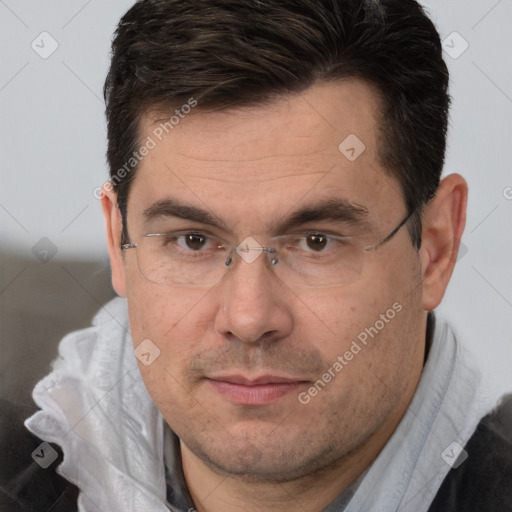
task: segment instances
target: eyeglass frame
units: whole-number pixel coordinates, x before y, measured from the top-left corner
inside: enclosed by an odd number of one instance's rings
[[[412,209],[403,220],[396,225],[391,231],[378,242],[376,244],[368,246],[362,246],[362,249],[366,252],[376,251],[380,247],[393,238],[398,232],[410,219],[416,211],[416,209]],[[256,250],[269,253],[275,253],[277,249],[270,247],[246,247],[240,244],[233,246],[221,244],[217,246],[217,249],[224,249],[231,248],[226,260],[225,264],[228,268],[233,259],[234,252],[238,250]],[[129,243],[121,244],[120,248],[123,251],[138,247],[138,244],[131,242]],[[169,233],[149,233],[142,237],[152,237],[169,236]],[[349,236],[343,236],[327,235],[333,239],[352,239],[355,237]],[[294,235],[278,235],[280,236],[270,237],[271,240],[289,237]],[[278,260],[275,258],[269,262],[273,265],[278,264]]]

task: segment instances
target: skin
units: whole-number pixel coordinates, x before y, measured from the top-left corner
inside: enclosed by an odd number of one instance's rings
[[[406,227],[376,251],[365,254],[364,268],[358,280],[343,287],[303,288],[277,279],[263,257],[248,265],[237,256],[232,268],[216,286],[208,288],[161,285],[146,280],[139,270],[135,250],[120,251],[121,220],[114,191],[106,189],[101,203],[105,214],[114,288],[127,299],[134,347],[148,337],[162,352],[152,365],[139,367],[149,393],[171,428],[180,436],[184,474],[197,511],[320,511],[362,473],[376,457],[398,425],[413,397],[424,363],[426,314],[440,303],[451,275],[465,221],[467,186],[461,175],[446,176],[423,215],[423,244],[419,251],[414,248]],[[193,111],[143,159],[132,184],[128,202],[128,230],[133,242],[151,230],[141,214],[156,201],[170,197],[213,212],[227,224],[223,236],[236,244],[251,235],[263,245],[270,235],[266,225],[303,205],[339,195],[369,209],[368,244],[376,243],[404,218],[406,210],[399,184],[378,162],[376,122],[381,99],[372,87],[356,79],[339,83],[317,84],[303,94],[280,99],[269,105],[218,112]],[[211,385],[210,378],[230,373],[252,377],[270,373],[300,381],[297,389],[268,404],[253,407],[235,404]],[[359,333],[376,322],[396,302],[403,308],[307,405],[299,402],[297,394],[306,390],[348,349]],[[356,134],[367,148],[353,163],[340,153],[337,146],[350,134]],[[141,141],[155,130],[155,118],[146,117],[140,125]],[[320,231],[331,226],[331,221],[319,221],[306,226]],[[183,224],[199,229],[197,223]]]

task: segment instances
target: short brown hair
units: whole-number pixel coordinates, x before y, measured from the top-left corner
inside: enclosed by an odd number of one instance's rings
[[[416,212],[409,226],[413,241],[419,247],[421,243],[420,209],[436,192],[444,163],[449,104],[448,85],[449,78],[438,33],[420,5],[414,0],[139,0],[121,19],[113,39],[111,65],[104,87],[108,128],[108,144],[107,157],[112,178],[118,177],[114,184],[123,218],[126,238],[126,207],[130,183],[136,171],[136,165],[120,179],[117,173],[127,163],[139,144],[139,120],[149,109],[172,110],[194,97],[200,109],[218,109],[261,104],[283,95],[299,93],[317,83],[352,77],[368,81],[380,91],[384,106],[380,116],[380,161],[400,182],[408,210]]]

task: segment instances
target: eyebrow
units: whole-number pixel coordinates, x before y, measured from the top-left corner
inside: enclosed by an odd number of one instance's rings
[[[294,211],[282,218],[266,226],[267,231],[274,233],[283,233],[310,222],[327,220],[354,225],[365,225],[369,214],[367,207],[337,196],[336,198],[324,198]],[[216,227],[222,228],[229,231],[227,224],[219,217],[209,210],[186,204],[174,198],[166,198],[156,202],[143,212],[144,220],[149,221],[159,217],[174,217]]]
[[[344,198],[337,197],[335,198],[325,198],[315,203],[294,211],[283,219],[271,225],[270,230],[278,232],[285,232],[310,222],[315,222],[328,220],[353,225],[365,225],[369,214],[368,209],[362,205],[350,201]]]
[[[183,203],[175,199],[167,198],[156,202],[144,211],[143,215],[146,221],[149,221],[159,217],[175,217],[217,227],[222,227],[228,229],[226,223],[212,212],[208,210]]]

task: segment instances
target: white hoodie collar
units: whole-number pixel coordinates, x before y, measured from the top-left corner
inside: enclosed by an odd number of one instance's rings
[[[376,512],[426,512],[451,468],[450,463],[456,460],[458,447],[464,447],[475,430],[481,418],[492,409],[493,403],[489,389],[471,354],[458,343],[450,327],[436,318],[434,334],[427,361],[412,401],[409,405],[406,413],[392,436],[369,469],[367,474],[345,511],[358,512],[362,510]],[[336,508],[328,508],[328,512],[335,512]],[[451,461],[450,454],[454,455],[455,460]]]
[[[36,385],[32,395],[36,403],[42,409],[26,421],[27,428],[41,439],[59,444],[63,449],[64,459],[57,471],[80,489],[78,504],[80,512],[117,511],[135,510],[168,511],[165,501],[165,478],[163,460],[163,419],[147,392],[138,369],[130,336],[126,304],[124,299],[116,298],[103,307],[93,320],[93,327],[66,335],[59,346],[59,356],[53,365],[53,371]]]

